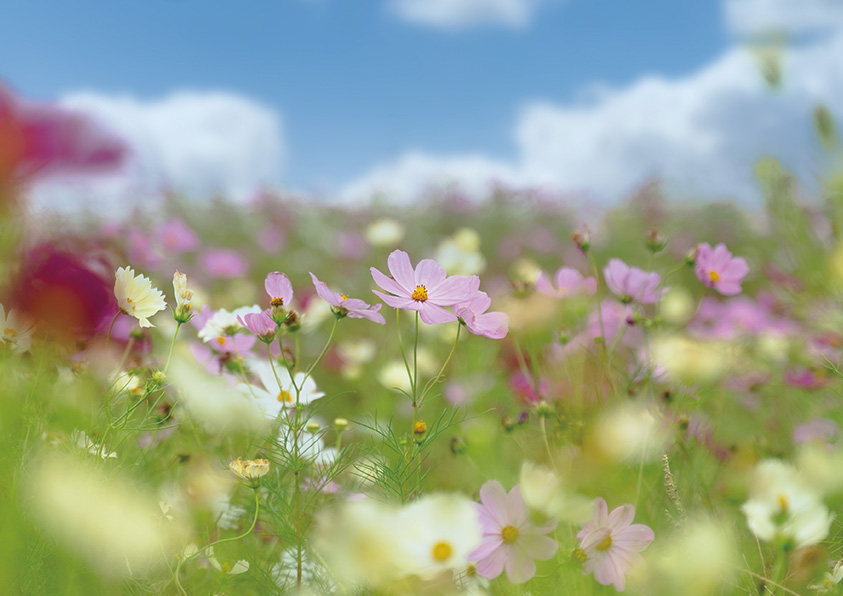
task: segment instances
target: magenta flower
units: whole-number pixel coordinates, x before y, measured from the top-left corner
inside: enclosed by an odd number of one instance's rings
[[[271,306],[288,306],[292,303],[293,295],[293,289],[289,278],[284,274],[276,271],[268,274],[265,280],[265,289],[271,300]]]
[[[271,318],[269,309],[258,313],[247,313],[243,316],[238,315],[237,320],[246,328],[253,333],[262,341],[266,343],[272,342],[275,338],[277,327],[277,323]]]
[[[508,579],[515,584],[521,584],[532,578],[536,572],[535,560],[550,560],[555,554],[559,546],[553,538],[544,535],[555,529],[557,522],[536,526],[528,520],[527,510],[518,484],[507,494],[499,481],[488,481],[480,489],[481,504],[474,504],[478,511],[482,534],[481,545],[468,555],[468,560],[477,561],[477,572],[484,577],[491,579],[499,576],[505,568]]]
[[[310,273],[313,282],[318,295],[332,306],[336,308],[339,316],[347,316],[351,318],[363,318],[381,324],[385,324],[385,319],[378,311],[382,308],[380,304],[373,306],[368,304],[361,299],[352,299],[345,295],[331,290],[312,273]]]
[[[712,287],[722,294],[729,296],[738,294],[742,291],[741,282],[748,273],[749,268],[745,260],[739,257],[735,258],[722,242],[713,248],[707,243],[700,243],[697,249],[695,272],[698,279],[707,287]]]
[[[604,278],[610,291],[626,303],[635,301],[644,304],[657,302],[662,294],[658,289],[661,279],[659,274],[654,272],[646,272],[638,268],[629,266],[619,259],[615,258],[610,260],[604,271]]]
[[[445,271],[435,260],[427,259],[420,261],[414,270],[407,252],[396,250],[388,256],[388,267],[392,277],[388,277],[374,267],[370,269],[374,280],[380,287],[391,294],[387,294],[373,290],[390,307],[418,311],[423,322],[433,324],[456,321],[456,316],[443,308],[468,300],[478,291],[480,279],[476,276],[463,276],[457,275],[448,277]]]
[[[644,524],[632,524],[635,513],[635,507],[629,504],[616,508],[609,515],[606,501],[599,497],[595,501],[595,516],[593,520],[585,524],[577,535],[580,542],[580,548],[587,558],[584,563],[584,574],[593,573],[596,581],[602,585],[614,585],[617,591],[624,591],[626,582],[625,573],[644,559],[640,554],[654,539],[654,531]]]
[[[537,291],[543,294],[554,297],[561,298],[577,295],[593,295],[596,291],[596,280],[592,277],[584,278],[580,272],[571,268],[563,267],[558,269],[555,275],[555,280],[556,288],[551,284],[550,280],[545,272],[541,271],[535,283]]]
[[[493,339],[501,339],[507,335],[509,318],[507,314],[499,312],[485,313],[491,304],[491,300],[485,292],[478,291],[469,301],[454,305],[453,309],[455,314],[466,326],[471,333]]]

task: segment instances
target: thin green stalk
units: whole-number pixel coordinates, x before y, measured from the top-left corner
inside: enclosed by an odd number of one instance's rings
[[[321,361],[325,354],[329,348],[334,337],[335,332],[339,321],[339,319],[335,317],[331,332],[327,341],[323,349],[318,357],[308,368],[302,381],[302,386],[312,372]]]
[[[118,309],[118,311],[115,315],[110,325],[107,335],[105,344],[105,348],[107,352],[107,350],[110,339],[111,334],[115,323],[121,313]]]
[[[177,326],[172,339],[165,367],[163,372],[166,376],[169,367],[174,349],[176,338],[182,324],[181,322],[177,322]]]
[[[425,397],[435,384],[439,382],[446,368],[450,362],[454,354],[459,341],[462,325],[463,324],[458,323],[458,328],[454,343],[448,357],[440,369],[438,373],[423,392],[419,399],[420,406]]]

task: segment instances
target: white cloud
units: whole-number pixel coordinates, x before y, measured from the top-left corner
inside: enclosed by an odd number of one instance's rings
[[[539,5],[544,0],[390,0],[388,7],[401,19],[423,25],[446,29],[461,29],[469,27],[494,25],[518,28],[526,26],[531,20]]]
[[[513,184],[546,185],[584,199],[614,202],[651,177],[661,177],[673,197],[732,198],[751,203],[760,197],[753,176],[753,163],[765,154],[780,158],[807,186],[815,188],[822,157],[813,138],[811,114],[817,102],[825,103],[833,113],[843,117],[843,71],[837,58],[843,55],[843,35],[794,48],[785,58],[782,89],[772,91],[766,87],[751,54],[734,47],[700,71],[679,79],[645,77],[625,88],[602,91],[586,103],[561,105],[545,101],[527,102],[520,110],[514,130],[517,158],[510,163],[493,161],[482,157],[438,157],[417,151],[378,167],[346,186],[343,197],[364,197],[368,188],[399,198],[413,198],[427,181],[464,179],[476,196],[482,195],[483,183],[494,178]]]
[[[128,96],[112,96],[89,92],[68,94],[59,101],[60,105],[89,115],[126,142],[130,150],[129,158],[121,173],[84,180],[50,180],[35,187],[34,198],[36,207],[48,207],[60,210],[73,210],[82,207],[120,211],[119,205],[129,200],[136,205],[140,198],[159,196],[161,190],[168,189],[195,199],[203,199],[218,193],[237,200],[246,199],[263,186],[278,183],[283,155],[283,146],[280,117],[272,110],[239,95],[223,92],[178,92],[159,100],[147,101]]]
[[[725,0],[724,8],[727,24],[732,31],[741,34],[751,34],[767,30],[775,30],[792,33],[804,33],[843,28],[843,1],[839,0]]]

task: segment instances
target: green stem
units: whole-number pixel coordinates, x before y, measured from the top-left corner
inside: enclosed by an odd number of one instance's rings
[[[121,313],[119,309],[118,311],[115,315],[110,325],[107,335],[105,345],[106,352],[107,350],[110,339],[111,334],[115,323],[117,319]]]
[[[417,394],[418,376],[418,351],[419,329],[419,312],[416,310],[415,323],[414,354],[413,357],[413,378],[411,379],[412,385],[412,391],[414,408],[417,402],[416,398]]]
[[[175,344],[177,335],[182,324],[181,322],[177,322],[177,326],[172,339],[171,344],[168,355],[167,361],[163,372],[166,376],[169,367],[174,349]]]
[[[440,369],[437,375],[423,392],[419,399],[419,404],[420,406],[425,397],[435,384],[439,382],[446,368],[450,362],[454,354],[459,341],[462,325],[463,324],[458,323],[458,328],[454,343],[448,357]]]
[[[271,343],[266,343],[268,357],[271,367],[273,373],[279,388],[279,391],[283,390],[282,384],[275,368],[274,359],[271,354]],[[283,346],[282,351],[283,353]]]
[[[302,381],[302,386],[312,372],[321,361],[330,346],[334,336],[339,320],[339,319],[335,317],[331,332],[327,341],[323,349],[318,357],[308,368]]]

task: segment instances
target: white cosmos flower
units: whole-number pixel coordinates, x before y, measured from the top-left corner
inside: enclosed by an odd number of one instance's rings
[[[247,572],[250,566],[248,561],[244,560],[238,560],[233,566],[226,562],[220,563],[215,556],[213,546],[209,546],[206,550],[207,559],[211,566],[220,571],[233,575],[239,574]]]
[[[822,581],[808,584],[808,589],[816,590],[819,593],[829,593],[835,590],[836,586],[843,580],[843,561],[838,561],[831,572],[826,572],[823,577]]]
[[[174,313],[176,320],[183,323],[190,319],[191,311],[191,303],[194,293],[192,290],[187,288],[187,275],[176,271],[173,277],[174,296],[176,301],[176,307]]]
[[[460,494],[434,494],[423,498],[404,508],[399,512],[398,527],[403,556],[400,563],[405,573],[416,575],[423,579],[431,579],[446,571],[461,573],[468,567],[468,556],[481,542],[481,533],[477,510],[471,500]]]
[[[760,462],[755,470],[754,481],[751,491],[751,498],[741,506],[741,511],[745,514],[749,528],[760,539],[769,541],[779,538],[793,541],[796,548],[817,544],[827,536],[834,516],[830,514],[818,493],[810,488],[794,467],[779,460],[770,459]]]
[[[296,386],[299,390],[298,403],[305,405],[326,395],[318,389],[312,376],[307,376],[302,372],[297,372],[292,379],[285,365],[276,365],[274,374],[271,364],[265,361],[255,360],[249,363],[249,368],[257,375],[261,386],[253,385],[237,385],[244,394],[254,398],[259,409],[263,411],[266,417],[274,420],[284,408],[296,408]]]
[[[19,316],[15,309],[10,309],[7,315],[5,311],[4,306],[0,303],[0,345],[6,345],[10,346],[13,352],[20,353],[25,352],[31,345],[31,338],[35,329],[31,322]]]
[[[238,316],[242,317],[246,314],[256,314],[262,312],[262,309],[257,305],[246,307],[242,307],[230,312],[225,309],[219,309],[210,317],[198,334],[198,337],[206,343],[235,333],[243,327],[238,320]]]
[[[133,269],[129,267],[121,267],[116,271],[114,293],[121,311],[138,319],[140,327],[154,327],[147,319],[167,307],[163,293],[153,287],[150,279],[142,275],[136,275]]]

